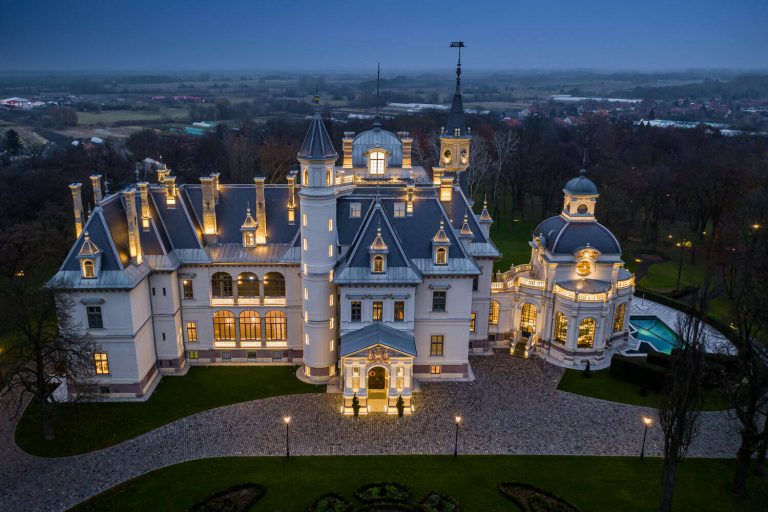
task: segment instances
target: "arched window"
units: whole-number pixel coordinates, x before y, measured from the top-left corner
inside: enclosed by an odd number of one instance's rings
[[[563,313],[557,312],[555,318],[555,324],[553,336],[554,340],[561,343],[565,343],[567,338],[568,322],[567,318]]]
[[[614,316],[613,327],[613,332],[618,332],[623,330],[624,326],[624,320],[626,308],[626,304],[622,303],[616,308]]]
[[[438,248],[435,254],[435,264],[440,265],[446,265],[447,263],[447,250],[444,248]]]
[[[213,317],[214,335],[214,339],[218,341],[225,340],[235,340],[235,318],[233,313],[229,311],[223,310],[215,312]]]
[[[537,311],[535,306],[530,303],[526,303],[522,306],[520,322],[520,329],[522,333],[532,334],[536,332],[537,318]]]
[[[384,257],[381,255],[376,255],[373,259],[373,272],[376,273],[383,273],[384,271]]]
[[[228,273],[222,272],[217,272],[212,275],[211,285],[212,283],[212,293],[213,297],[233,297],[233,285],[232,278]]]
[[[259,297],[259,283],[258,278],[255,274],[248,272],[244,272],[239,275],[237,281],[237,292],[239,297]]]
[[[239,314],[240,334],[240,340],[257,340],[261,339],[261,322],[259,313],[256,311],[244,311]]]
[[[309,186],[309,174],[307,169],[305,169],[303,175],[303,185],[305,186]]]
[[[245,234],[244,232],[244,246],[247,247],[254,247],[255,245],[255,238],[254,233],[250,232],[246,232]]]
[[[385,153],[381,151],[374,151],[369,154],[369,174],[376,176],[383,176],[385,172]]]
[[[82,272],[84,278],[96,278],[95,271],[95,266],[93,260],[84,260],[82,264]]]
[[[584,318],[579,325],[579,330],[577,342],[577,346],[580,348],[590,348],[594,346],[594,341],[596,322],[595,318]]]
[[[280,311],[268,311],[265,316],[265,340],[285,340],[287,337],[287,324],[286,315]]]
[[[585,204],[579,204],[577,208],[577,213],[582,215],[587,213],[588,211],[588,206]]]
[[[494,300],[490,302],[489,311],[489,325],[498,325],[499,317],[500,305],[498,301]]]
[[[285,297],[285,280],[283,274],[276,272],[270,272],[264,275],[264,297]]]
[[[326,186],[331,186],[332,184],[331,170],[326,170],[326,176],[325,183],[326,181]]]

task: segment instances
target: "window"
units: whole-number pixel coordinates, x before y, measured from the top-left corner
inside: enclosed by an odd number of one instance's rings
[[[256,311],[242,311],[239,316],[240,336],[240,340],[257,340],[261,339],[261,322],[259,313]]]
[[[93,260],[84,260],[82,264],[82,270],[84,278],[96,278],[95,272],[95,268]]]
[[[441,373],[441,366],[436,365],[432,365],[430,369],[430,373],[433,375],[440,375]]]
[[[246,359],[250,361],[258,359],[258,352],[254,351],[247,351],[246,354]]]
[[[295,222],[295,212],[294,208],[289,208],[288,213],[288,220],[289,224],[294,224]]]
[[[268,311],[265,316],[265,340],[283,340],[287,339],[287,322],[285,314],[280,311]]]
[[[190,360],[195,360],[199,359],[199,352],[196,350],[191,350],[193,351],[188,351],[188,355]]]
[[[585,204],[579,204],[577,208],[577,213],[582,215],[587,213],[588,211],[588,206]]]
[[[214,335],[214,339],[218,341],[227,340],[235,340],[235,319],[233,313],[225,310],[215,312],[213,317]]]
[[[264,297],[285,297],[285,280],[283,274],[276,272],[270,272],[264,275]]]
[[[328,249],[328,255],[329,257],[333,257],[334,255],[334,248],[333,244],[329,244]]]
[[[432,310],[434,312],[446,312],[446,291],[433,291]]]
[[[430,352],[430,356],[444,356],[444,335],[431,335]]]
[[[326,170],[325,181],[326,186],[330,187],[332,184],[332,177],[331,172],[330,170]]]
[[[381,255],[376,255],[373,259],[373,272],[376,273],[383,273],[384,271],[384,257]]]
[[[583,277],[588,276],[591,272],[591,266],[592,266],[590,261],[586,259],[582,259],[577,263],[576,267],[576,271],[578,275]]]
[[[87,309],[87,315],[88,327],[92,329],[95,328],[103,328],[103,324],[102,311],[100,306],[88,306]]]
[[[374,176],[383,176],[385,172],[385,163],[386,157],[384,152],[380,151],[374,151],[369,154],[369,173]]]
[[[565,315],[559,312],[557,312],[555,317],[554,340],[561,343],[565,343],[567,338],[568,321]]]
[[[196,342],[198,341],[196,321],[189,321],[187,323],[186,321],[187,342]]]
[[[495,301],[491,301],[489,308],[489,325],[498,325],[499,317],[500,306],[499,302],[494,300]]]
[[[585,318],[580,322],[577,343],[578,348],[592,348],[594,344],[596,321],[594,318]]]
[[[394,204],[394,217],[397,218],[405,217],[406,210],[404,202],[397,202],[395,203]]]
[[[188,280],[183,280],[183,298],[186,299],[194,299],[193,284],[192,280],[186,279]]]
[[[308,241],[305,237],[302,241],[302,247],[303,251],[307,251],[308,249]]]
[[[395,322],[403,322],[405,317],[404,313],[405,307],[405,301],[394,301],[394,309],[393,318]]]
[[[438,248],[435,254],[435,264],[440,265],[446,265],[447,263],[447,250],[444,248]]]
[[[476,275],[473,279],[472,286],[472,291],[477,291],[478,289],[479,280],[477,276]]]
[[[620,304],[615,311],[613,325],[613,331],[616,332],[623,330],[624,324],[624,320],[626,308],[626,304]]]
[[[228,273],[222,272],[217,272],[212,275],[212,293],[213,297],[233,297],[233,283],[232,278]]]
[[[95,371],[97,375],[105,375],[110,373],[109,368],[108,357],[107,353],[103,352],[94,353],[94,357]]]
[[[329,296],[329,306],[333,306],[334,304],[334,295],[332,292]]]
[[[303,214],[302,217],[302,224],[305,228],[307,225],[308,220],[307,218],[307,214]]]
[[[523,333],[532,334],[536,332],[537,318],[537,311],[534,305],[530,303],[526,303],[522,305],[520,324],[520,331]]]
[[[397,370],[397,374],[396,385],[398,390],[401,391],[404,387],[404,370],[402,367],[398,367]]]
[[[305,186],[309,186],[309,174],[307,169],[305,169],[303,173],[303,185]]]
[[[352,301],[351,304],[351,322],[361,322],[361,301]]]
[[[240,273],[237,280],[237,292],[239,297],[246,297],[253,298],[259,296],[259,282],[258,278],[255,274],[248,272]]]
[[[476,322],[476,314],[475,312],[471,312],[470,317],[470,321],[469,328],[470,332],[475,332]]]
[[[221,352],[221,356],[222,360],[227,361],[231,361],[232,355],[231,357],[231,352],[227,351],[223,352]]]
[[[328,231],[331,232],[333,231],[333,219],[328,219]]]
[[[361,203],[357,202],[350,204],[350,217],[353,218],[359,218],[361,215]]]
[[[245,232],[243,235],[243,242],[244,247],[255,247],[255,238],[254,233],[249,231],[250,232]]]
[[[379,301],[373,301],[372,317],[373,322],[381,322],[383,318],[383,302]]]

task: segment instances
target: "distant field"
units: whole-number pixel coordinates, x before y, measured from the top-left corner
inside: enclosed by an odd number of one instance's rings
[[[165,119],[180,120],[188,118],[188,110],[184,108],[164,108],[157,112],[151,111],[136,111],[124,110],[97,112],[78,112],[78,125],[108,125],[118,122],[159,121]]]

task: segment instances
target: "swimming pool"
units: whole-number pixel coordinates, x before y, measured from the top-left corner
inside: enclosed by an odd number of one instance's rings
[[[678,337],[674,331],[656,316],[631,316],[629,320],[630,326],[630,333],[636,340],[640,341],[639,352],[647,352],[649,347],[643,350],[644,343],[650,346],[650,349],[667,354],[670,354],[673,349],[679,346]]]

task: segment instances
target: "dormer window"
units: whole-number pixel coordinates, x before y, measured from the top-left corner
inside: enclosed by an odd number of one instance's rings
[[[253,234],[254,233],[246,233],[242,236],[244,236],[244,246],[247,247],[253,247],[255,244],[255,238]]]
[[[369,247],[369,252],[371,256],[371,273],[386,273],[386,256],[389,252],[388,247],[384,240],[383,241],[381,226],[379,225],[377,229],[377,233],[375,239]]]
[[[384,273],[384,262],[385,264],[384,256],[380,255],[377,255],[373,257],[373,273]]]
[[[585,204],[581,203],[583,204],[579,204],[577,208],[577,213],[583,215],[589,212],[589,207]]]
[[[246,217],[243,224],[240,229],[242,236],[242,245],[246,248],[253,248],[257,246],[256,239],[256,235],[258,224],[252,216],[250,208],[247,208],[246,213]]]
[[[446,265],[447,263],[447,250],[444,248],[438,248],[436,251],[435,260],[435,264],[440,265]]]
[[[80,262],[81,276],[84,279],[96,279],[100,270],[101,256],[102,251],[90,240],[88,231],[85,231],[83,235],[84,237],[83,244],[77,256]]]
[[[372,151],[369,155],[369,174],[372,176],[383,176],[385,172],[386,154],[382,151]]]
[[[95,278],[96,276],[95,269],[95,265],[93,260],[83,260],[82,265],[82,274],[83,278]]]
[[[359,218],[361,215],[361,203],[357,202],[350,204],[350,218]]]
[[[432,238],[433,258],[434,265],[448,265],[448,251],[451,244],[450,239],[448,238],[444,228],[444,220],[441,219],[438,230],[434,237]]]

